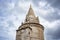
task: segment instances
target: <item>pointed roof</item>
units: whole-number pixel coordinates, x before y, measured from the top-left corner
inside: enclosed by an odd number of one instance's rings
[[[30,16],[31,15],[35,17],[35,15],[31,5],[30,6],[27,16]]]
[[[26,23],[39,23],[39,21],[37,17],[35,15],[31,5],[30,6],[27,16],[26,14],[25,24]]]

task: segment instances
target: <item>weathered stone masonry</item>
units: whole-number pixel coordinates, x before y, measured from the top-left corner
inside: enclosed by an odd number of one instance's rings
[[[25,22],[21,24],[21,25],[16,31],[16,40],[44,40],[44,28],[40,23],[39,25],[39,21],[38,16],[37,18],[34,14],[34,12],[31,6],[30,7],[28,13],[26,16]]]

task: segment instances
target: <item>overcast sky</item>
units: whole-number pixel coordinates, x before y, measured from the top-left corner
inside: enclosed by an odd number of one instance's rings
[[[30,5],[31,4],[34,11],[35,15],[39,17],[40,25],[41,23],[44,27],[45,28],[44,33],[44,39],[47,40],[60,40],[60,0],[0,0],[0,40],[15,40],[16,38],[15,39],[16,33],[17,28],[21,25],[22,22],[24,22],[26,15],[28,12]]]

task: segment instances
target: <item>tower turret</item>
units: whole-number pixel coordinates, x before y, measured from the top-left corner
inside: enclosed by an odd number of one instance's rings
[[[34,14],[34,12],[31,6],[30,7],[28,13],[26,16],[25,22],[20,25],[22,26],[18,26],[20,27],[16,30],[16,40],[44,40],[44,28],[40,23],[39,25],[39,21],[38,16],[37,18]]]

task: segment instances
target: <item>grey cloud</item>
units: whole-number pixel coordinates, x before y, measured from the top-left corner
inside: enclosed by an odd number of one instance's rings
[[[32,2],[34,2],[36,4],[40,2],[42,0],[32,0]]]
[[[33,0],[31,1],[35,4],[34,5],[38,7],[39,6],[38,3],[42,0]]]
[[[55,13],[51,13],[47,15],[46,16],[45,18],[50,21],[60,20],[60,14],[59,16],[58,12],[53,12]]]
[[[54,5],[51,7],[54,9],[54,12],[51,12],[46,15],[39,14],[39,16],[41,16],[45,19],[49,21],[51,21],[60,20],[60,15],[57,13],[60,13],[59,11],[60,9],[58,10],[59,9],[55,9],[57,8],[59,8],[55,6],[56,8],[54,8],[53,7],[55,5],[53,4],[58,5],[56,4],[55,3],[55,2],[59,3],[58,4],[59,7],[59,4],[60,2],[58,2],[56,1],[60,1],[59,0],[45,0],[46,1],[44,2],[48,1],[48,3],[51,3],[49,4]],[[39,6],[38,4],[40,1],[44,1],[44,0],[33,1],[35,0],[32,1],[37,4],[34,5]],[[47,7],[47,9],[48,9],[48,8]]]
[[[11,30],[14,31],[14,29],[12,29],[14,27],[13,24],[11,24],[11,21],[8,22],[8,24],[7,24],[8,26],[7,28],[6,25],[3,24],[6,24],[4,22],[0,21],[0,40],[13,40],[14,38],[13,38],[9,35],[9,32],[10,32],[10,28]],[[7,22],[6,23],[7,23]],[[8,25],[9,24],[9,25]],[[10,34],[11,34],[11,33]]]
[[[46,15],[38,14],[41,16],[45,19],[51,22],[58,20],[60,20],[60,17],[59,13],[60,13],[58,10],[53,11],[55,12],[51,12]]]
[[[14,25],[12,21],[8,21],[6,22],[10,25],[7,26],[12,27],[13,26],[14,28]]]
[[[9,28],[5,28],[2,26],[0,26],[0,40],[8,40],[8,30],[7,29]],[[6,35],[7,35],[7,36],[6,37]]]
[[[50,6],[60,9],[60,0],[48,0],[46,1],[52,5]]]
[[[60,25],[59,24],[57,25],[52,29],[49,29],[49,28],[46,30],[47,32],[46,31],[47,39],[52,40],[52,39],[55,40],[59,40],[60,38]]]
[[[8,40],[8,38],[4,37],[0,37],[0,40]]]
[[[11,11],[8,6],[9,6],[8,3],[12,3],[10,1],[12,0],[7,1],[9,0],[4,1],[0,0],[0,17],[8,17],[9,16],[16,13],[16,14],[22,14],[26,11],[21,8],[17,6],[19,5],[17,3],[19,2],[14,3],[15,5],[15,6]],[[14,13],[14,12],[15,12],[15,13]]]

